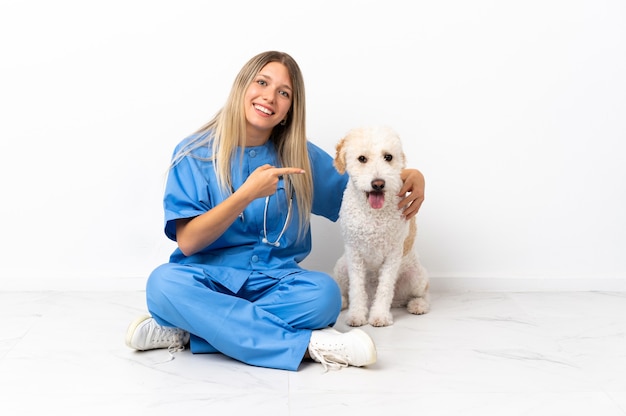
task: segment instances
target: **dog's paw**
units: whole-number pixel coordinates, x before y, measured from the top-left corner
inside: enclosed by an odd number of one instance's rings
[[[421,297],[419,297],[411,300],[407,305],[407,309],[410,313],[419,315],[428,313],[430,310],[430,305],[429,301]]]
[[[389,326],[393,324],[393,316],[391,312],[387,312],[389,313],[379,314],[371,314],[369,320],[369,324],[376,327],[380,327]]]
[[[367,322],[367,317],[363,315],[349,314],[346,320],[346,324],[353,327],[364,326]]]

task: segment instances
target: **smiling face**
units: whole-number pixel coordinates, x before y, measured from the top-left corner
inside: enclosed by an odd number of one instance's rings
[[[278,62],[270,62],[261,69],[247,89],[245,95],[244,100],[246,123],[246,146],[260,145],[266,142],[269,138],[273,128],[286,118],[292,104],[293,89],[290,76],[286,66]]]

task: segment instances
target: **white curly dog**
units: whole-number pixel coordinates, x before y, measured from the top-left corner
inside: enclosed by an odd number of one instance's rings
[[[412,314],[424,314],[430,310],[428,273],[420,262],[414,247],[417,227],[414,217],[407,221],[398,207],[400,199],[397,195],[402,187],[401,171],[405,166],[405,156],[398,133],[387,127],[368,127],[351,130],[336,146],[335,167],[341,173],[348,172],[349,180],[343,196],[339,222],[344,241],[345,251],[335,264],[333,276],[341,288],[343,308],[348,308],[346,323],[351,326],[361,326],[367,323],[379,327],[393,324],[392,307],[405,307]]]

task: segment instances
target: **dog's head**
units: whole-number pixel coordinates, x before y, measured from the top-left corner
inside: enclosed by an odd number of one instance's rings
[[[398,133],[387,127],[368,127],[354,129],[348,132],[346,136],[340,140],[336,146],[336,155],[334,161],[335,168],[341,173],[348,173],[350,180],[357,190],[362,191],[370,206],[375,209],[383,208],[385,200],[385,194],[396,196],[402,187],[401,170],[405,167],[406,159]]]

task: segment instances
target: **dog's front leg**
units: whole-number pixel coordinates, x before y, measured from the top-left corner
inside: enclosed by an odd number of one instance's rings
[[[347,266],[349,277],[349,288],[348,292],[349,298],[349,303],[346,323],[351,326],[361,326],[367,323],[368,301],[368,295],[366,289],[366,269],[364,260],[361,255],[353,250],[346,251]]]
[[[391,312],[391,306],[395,291],[395,287],[398,276],[400,265],[400,261],[396,260],[400,258],[401,252],[397,255],[391,254],[383,264],[381,268],[378,280],[378,284],[369,314],[369,321],[370,325],[378,327],[393,325],[393,316]]]

